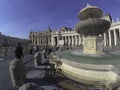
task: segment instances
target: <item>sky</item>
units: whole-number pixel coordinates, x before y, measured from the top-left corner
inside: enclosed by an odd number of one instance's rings
[[[2,34],[9,36],[23,38],[28,38],[29,36],[29,32],[32,31],[36,32],[40,31],[44,31],[48,29],[49,25],[53,30],[55,29],[59,29],[63,27],[64,26],[71,28],[74,28],[76,24],[80,21],[77,16],[78,16],[78,12],[88,4],[99,7],[101,9],[102,9],[105,14],[109,13],[112,17],[115,22],[116,20],[116,18],[120,18],[120,0],[0,0],[0,32],[2,32]]]

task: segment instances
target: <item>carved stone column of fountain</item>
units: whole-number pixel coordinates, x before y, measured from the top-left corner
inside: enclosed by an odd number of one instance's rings
[[[75,28],[76,28],[76,31],[80,34],[84,35],[85,36],[84,39],[84,48],[83,52],[86,54],[101,54],[102,52],[102,41],[100,37],[98,36],[101,34],[102,34],[109,29],[110,25],[110,21],[107,20],[102,17],[104,17],[103,14],[102,10],[97,7],[88,5],[80,11],[78,15],[78,16],[81,21],[81,22],[77,24]]]

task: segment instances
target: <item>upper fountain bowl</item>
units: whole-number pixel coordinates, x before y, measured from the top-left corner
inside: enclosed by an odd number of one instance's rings
[[[102,34],[109,29],[110,25],[110,22],[106,20],[97,18],[93,18],[95,19],[90,19],[82,21],[77,24],[75,28],[78,33],[81,34],[85,35],[86,36],[99,36],[97,35]]]
[[[102,10],[95,6],[90,6],[92,5],[87,4],[87,6],[80,11],[78,15],[78,17],[81,21],[92,18],[100,18],[104,15],[103,14]]]

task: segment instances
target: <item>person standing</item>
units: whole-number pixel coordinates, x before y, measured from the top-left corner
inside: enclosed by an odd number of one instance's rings
[[[23,52],[23,46],[22,48],[21,43],[18,43],[17,47],[16,45],[15,53],[16,59],[20,59],[24,57]]]
[[[30,51],[30,55],[34,54],[33,53],[33,48],[31,46]]]

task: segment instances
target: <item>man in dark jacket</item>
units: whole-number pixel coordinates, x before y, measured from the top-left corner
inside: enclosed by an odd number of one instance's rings
[[[15,53],[16,59],[22,59],[20,58],[24,57],[23,52],[23,46],[22,48],[21,43],[18,43],[17,47],[16,45]]]

